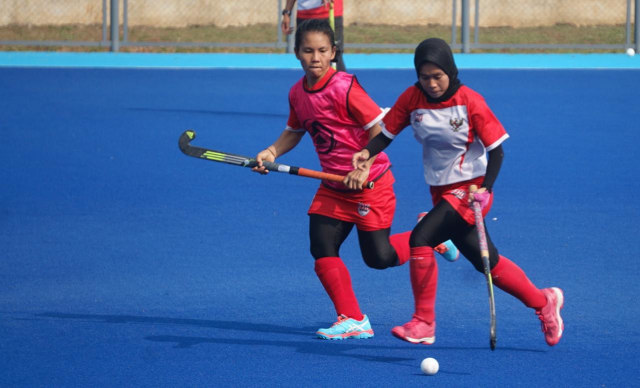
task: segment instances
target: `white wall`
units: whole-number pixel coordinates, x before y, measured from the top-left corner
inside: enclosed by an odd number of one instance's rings
[[[175,27],[212,24],[220,26],[238,26],[263,23],[276,24],[279,13],[278,0],[129,0],[129,24]],[[558,23],[571,23],[581,25],[606,24],[624,24],[626,16],[626,0],[481,0],[480,5],[481,13],[480,26],[528,26],[551,25]],[[451,25],[452,0],[345,0],[345,24],[360,23],[412,25],[416,24],[436,24]],[[0,0],[0,25],[17,24],[45,25],[76,24],[93,24],[102,22],[102,0]],[[473,13],[474,0],[468,0],[472,7],[471,24],[474,20]],[[458,2],[458,15],[461,10]],[[120,13],[123,7],[121,0]]]

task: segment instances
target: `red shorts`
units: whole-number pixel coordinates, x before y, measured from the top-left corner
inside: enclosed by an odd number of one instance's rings
[[[471,225],[475,225],[475,219],[473,209],[472,209],[468,200],[469,190],[469,186],[474,185],[480,187],[485,177],[478,177],[470,180],[442,186],[432,186],[430,190],[434,206],[441,200],[446,200],[467,223]],[[485,217],[491,208],[493,200],[493,193],[492,193],[488,204],[482,209],[483,217]]]
[[[389,228],[392,223],[396,205],[396,199],[393,187],[395,180],[389,169],[376,181],[373,189],[366,189],[359,191],[336,191],[321,185],[316,193],[307,214],[317,214],[348,222],[354,223],[360,231],[371,231]]]

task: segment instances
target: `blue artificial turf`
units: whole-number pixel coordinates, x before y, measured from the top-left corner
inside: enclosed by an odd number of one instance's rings
[[[436,344],[429,346],[410,345],[391,337],[389,329],[410,319],[413,306],[407,267],[378,271],[364,267],[353,235],[340,253],[348,267],[363,311],[370,317],[376,336],[371,340],[324,341],[314,338],[314,330],[332,323],[336,314],[315,275],[308,247],[306,210],[318,181],[273,173],[265,177],[241,168],[188,158],[179,152],[176,139],[188,127],[199,133],[193,144],[251,155],[272,143],[284,127],[288,111],[287,90],[302,74],[290,69],[145,69],[18,67],[0,67],[0,249],[0,386],[342,386],[533,386],[635,386],[639,380],[638,277],[639,153],[640,70],[501,70],[461,69],[461,81],[483,94],[512,137],[505,144],[505,162],[495,187],[496,199],[486,223],[501,253],[517,262],[539,287],[558,286],[565,290],[565,336],[555,348],[546,346],[535,313],[501,291],[497,291],[498,347],[493,353],[488,348],[488,307],[484,277],[463,259],[453,264],[440,259]],[[422,176],[419,147],[408,128],[389,148],[397,181],[398,206],[393,231],[411,229],[417,214],[431,206]],[[390,106],[416,76],[412,69],[357,69],[359,81],[381,106]],[[308,138],[282,161],[312,168],[319,166]],[[418,365],[427,356],[440,361],[440,373],[424,377]]]

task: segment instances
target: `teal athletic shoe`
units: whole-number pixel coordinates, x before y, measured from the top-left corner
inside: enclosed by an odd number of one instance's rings
[[[441,255],[448,261],[453,262],[458,259],[460,254],[458,249],[451,240],[448,240],[443,243],[438,245],[433,249]]]
[[[433,249],[449,261],[452,262],[456,261],[459,257],[459,251],[457,247],[453,243],[450,239],[440,244]],[[426,216],[427,212],[420,212],[417,218],[418,224],[424,216]]]
[[[316,333],[318,337],[324,339],[339,340],[352,338],[357,339],[363,339],[370,338],[374,336],[368,317],[364,314],[363,320],[359,321],[341,314],[336,322],[329,328],[321,328]]]

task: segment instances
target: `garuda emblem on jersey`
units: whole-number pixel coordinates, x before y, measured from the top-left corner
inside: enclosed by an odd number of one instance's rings
[[[458,132],[464,123],[464,119],[458,118],[451,118],[449,122],[453,131],[456,132]]]
[[[358,214],[363,217],[367,215],[368,214],[370,210],[370,204],[358,203]]]

